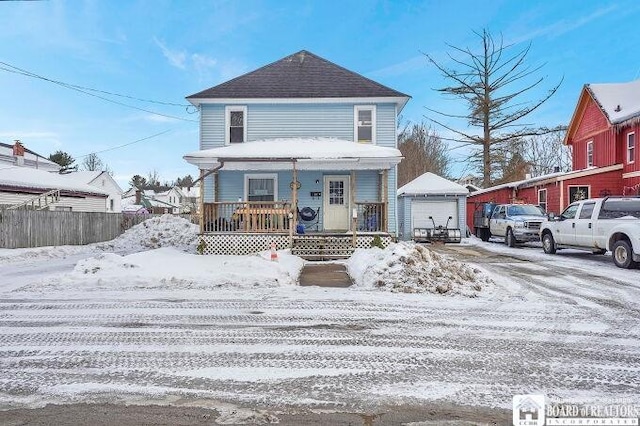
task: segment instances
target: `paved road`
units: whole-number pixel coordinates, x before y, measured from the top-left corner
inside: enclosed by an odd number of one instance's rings
[[[229,422],[244,418],[267,422],[275,412],[313,409],[375,414],[394,410],[388,406],[418,407],[427,404],[450,404],[504,408],[494,411],[496,419],[504,420],[513,394],[537,392],[556,398],[591,400],[614,397],[632,398],[639,403],[640,363],[640,278],[640,271],[620,271],[601,258],[530,256],[525,248],[496,254],[481,247],[449,246],[437,248],[479,265],[494,275],[497,283],[490,297],[471,299],[444,296],[392,295],[340,289],[299,288],[295,292],[270,289],[238,297],[211,295],[211,299],[179,298],[168,300],[107,300],[101,297],[73,300],[26,298],[0,300],[0,408],[33,407],[47,402],[64,403],[91,402],[105,403],[138,402],[216,407]],[[248,414],[236,407],[250,407]]]

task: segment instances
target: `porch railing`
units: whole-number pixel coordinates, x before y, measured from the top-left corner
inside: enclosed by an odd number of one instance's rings
[[[386,203],[380,202],[356,202],[357,216],[357,231],[364,232],[382,232],[386,231]]]
[[[203,217],[202,226],[202,232],[244,232],[273,233],[288,232],[292,222],[289,217],[292,212],[291,203],[286,201],[270,202],[225,202],[203,203]]]
[[[277,202],[224,202],[204,203],[202,214],[202,233],[288,233],[293,222],[290,218],[296,213],[289,201],[279,201]],[[357,225],[356,232],[387,232],[386,202],[355,202],[355,207],[357,211]]]

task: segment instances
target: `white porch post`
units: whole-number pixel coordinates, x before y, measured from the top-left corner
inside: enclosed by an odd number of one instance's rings
[[[200,234],[204,234],[204,217],[205,213],[204,204],[204,181],[203,177],[205,172],[203,169],[200,169],[200,186],[199,190],[200,202],[200,215],[199,222],[200,230]]]
[[[384,214],[382,224],[382,229],[386,232],[388,232],[388,218],[389,214],[388,209],[389,209],[388,190],[388,169],[383,169],[381,177],[382,182],[381,189],[381,194],[384,210]]]
[[[291,212],[293,216],[289,223],[289,244],[291,248],[293,245],[293,239],[294,229],[296,229],[297,223],[297,189],[298,191],[297,184],[298,180],[297,175],[297,171],[296,162],[294,159],[292,162],[292,181],[293,183],[291,188],[292,190]]]

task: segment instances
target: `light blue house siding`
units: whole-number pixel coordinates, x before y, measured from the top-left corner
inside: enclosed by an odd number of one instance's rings
[[[451,195],[447,196],[443,195],[434,195],[430,196],[402,196],[398,197],[398,215],[399,219],[398,230],[398,238],[402,240],[410,240],[413,238],[412,219],[412,204],[414,201],[418,202],[422,201],[431,202],[442,202],[456,200],[457,204],[458,221],[457,226],[465,237],[466,233],[466,196],[462,195],[455,196]]]
[[[349,140],[354,140],[354,103],[348,103],[280,103],[276,104],[201,104],[200,137],[200,150],[225,146],[225,106],[247,106],[247,137],[249,141],[265,139],[307,137],[325,137]],[[350,171],[324,171],[299,171],[298,176],[301,186],[298,194],[300,207],[308,206],[315,209],[322,204],[322,198],[312,198],[310,192],[323,192],[323,175],[349,175]],[[394,103],[376,104],[376,145],[396,148],[396,126],[397,122],[396,107]],[[222,171],[218,175],[218,201],[236,201],[244,196],[244,175],[252,171]],[[356,201],[380,202],[379,171],[356,171]],[[396,234],[396,167],[388,171],[389,206],[388,215],[389,232]],[[292,181],[292,171],[278,171],[278,199],[291,201],[291,191],[288,184]],[[205,203],[215,200],[212,176],[204,180]],[[260,171],[254,173],[277,173]],[[363,101],[362,105],[372,105]]]
[[[264,139],[306,137],[328,137],[349,140],[354,140],[354,104],[236,104],[247,107],[247,137],[249,141]],[[200,150],[225,146],[225,105],[219,104],[202,104],[201,109],[200,132]],[[377,104],[376,111],[376,121],[377,145],[391,147],[396,147],[396,109],[394,103]]]

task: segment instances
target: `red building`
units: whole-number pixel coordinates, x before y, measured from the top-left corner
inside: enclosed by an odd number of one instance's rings
[[[600,197],[610,195],[640,195],[640,154],[636,148],[636,138],[640,136],[640,80],[627,83],[603,84],[588,84],[583,87],[579,100],[569,125],[564,143],[571,147],[573,160],[571,172],[552,174],[496,186],[471,193],[467,199],[467,224],[472,228],[472,215],[477,203],[490,201],[499,203],[520,202],[542,205],[548,211],[558,213],[573,201],[578,199]]]

